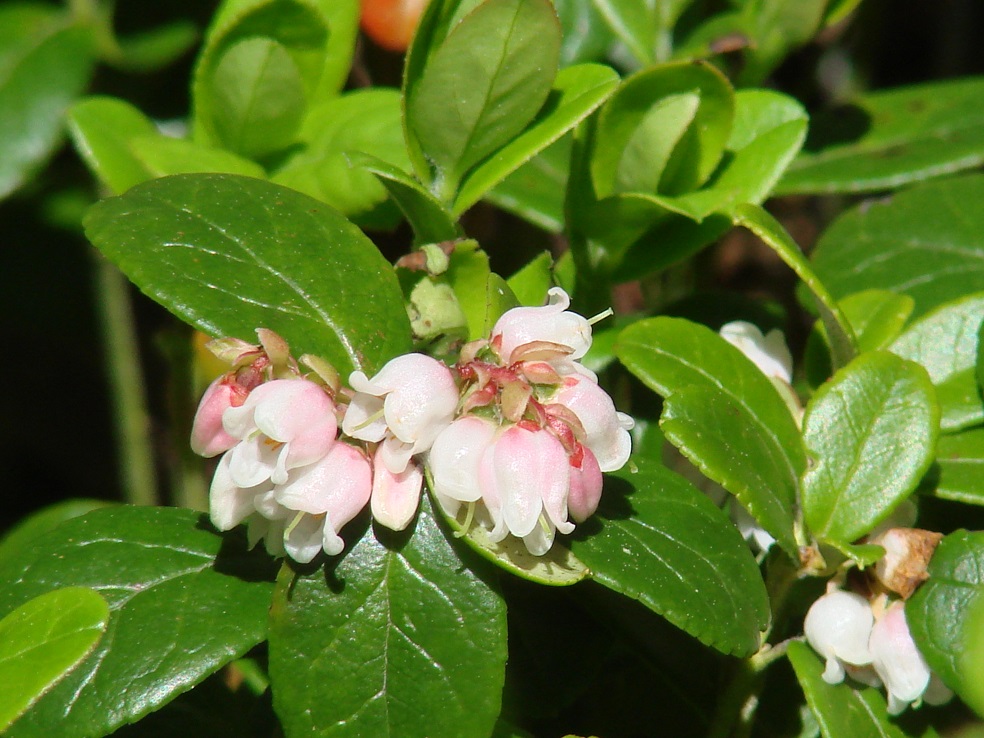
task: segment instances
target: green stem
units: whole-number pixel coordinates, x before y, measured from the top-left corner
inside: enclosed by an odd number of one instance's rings
[[[149,416],[146,405],[143,378],[139,360],[139,349],[127,281],[117,268],[95,253],[97,302],[110,388],[113,401],[116,439],[118,451],[120,476],[124,498],[129,504],[152,505],[159,503]]]

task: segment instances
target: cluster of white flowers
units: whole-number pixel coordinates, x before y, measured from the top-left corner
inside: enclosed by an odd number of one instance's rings
[[[946,703],[953,694],[930,669],[911,636],[902,600],[888,601],[883,595],[876,599],[874,606],[861,595],[837,589],[832,589],[811,605],[803,624],[808,643],[826,660],[823,680],[831,684],[841,683],[847,674],[857,681],[874,687],[885,686],[888,699],[888,712],[893,715],[900,714],[909,705],[923,701],[935,705]]]
[[[554,287],[548,306],[510,309],[494,326],[490,338],[463,347],[461,360],[453,369],[431,357],[413,353],[392,359],[372,378],[357,370],[348,379],[353,390],[342,388],[333,369],[315,357],[300,357],[314,372],[303,376],[281,338],[261,328],[259,347],[229,338],[214,343],[216,353],[230,362],[233,369],[210,384],[197,410],[192,437],[193,450],[207,457],[222,454],[210,490],[210,517],[219,530],[228,530],[246,521],[252,545],[262,539],[270,553],[309,563],[321,550],[334,556],[344,549],[338,531],[369,503],[375,521],[397,531],[406,528],[416,513],[427,467],[437,499],[451,515],[463,504],[482,507],[476,517],[491,529],[491,540],[500,541],[510,534],[524,540],[530,552],[539,556],[549,550],[557,530],[567,533],[596,510],[602,490],[601,472],[619,469],[629,459],[631,418],[619,412],[592,374],[578,362],[591,344],[590,322],[568,310],[569,297]]]

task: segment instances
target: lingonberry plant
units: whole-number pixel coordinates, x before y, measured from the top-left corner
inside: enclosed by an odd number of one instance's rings
[[[812,116],[775,72],[796,49],[843,33],[861,0],[693,2],[689,0],[453,0],[361,4],[356,0],[222,0],[202,38],[190,79],[190,109],[180,121],[157,121],[130,99],[83,95],[97,62],[131,71],[161,67],[195,43],[193,28],[173,24],[136,39],[115,36],[110,3],[75,0],[66,11],[34,2],[0,7],[0,193],[12,193],[37,174],[64,127],[97,185],[81,226],[100,256],[110,337],[134,327],[120,274],[186,324],[168,355],[166,391],[182,449],[164,455],[170,496],[157,493],[148,434],[133,420],[141,366],[131,346],[115,350],[126,505],[73,500],[34,513],[0,541],[0,731],[12,737],[128,735],[474,737],[543,735],[823,738],[979,736],[984,693],[984,532],[972,531],[984,501],[984,176],[984,81],[981,77],[853,95],[848,106]],[[753,253],[772,279],[765,289],[712,290],[726,250]],[[823,232],[795,240],[786,227],[797,209]],[[373,83],[399,57],[399,87]]]

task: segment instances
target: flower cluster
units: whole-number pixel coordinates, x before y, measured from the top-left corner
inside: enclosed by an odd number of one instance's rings
[[[889,596],[902,593],[905,598],[915,590],[913,582],[925,580],[925,566],[940,537],[927,531],[894,528],[874,539],[886,548],[886,555],[875,570],[873,587],[884,590],[870,599],[856,593],[839,589],[834,585],[810,607],[804,622],[804,631],[808,642],[825,660],[824,680],[831,684],[841,683],[846,675],[857,681],[870,686],[886,688],[889,714],[898,715],[910,704],[918,704],[922,701],[935,705],[948,701],[953,694],[930,669],[911,636],[905,614],[905,600]]]
[[[531,553],[541,555],[551,548],[556,531],[567,533],[594,512],[601,496],[602,472],[619,469],[629,458],[631,418],[619,412],[591,373],[579,363],[591,343],[590,322],[568,310],[569,296],[555,287],[546,307],[510,309],[495,325],[489,339],[466,345],[455,368],[422,354],[407,354],[389,361],[373,378],[358,370],[348,378],[352,389],[342,388],[334,370],[318,357],[300,357],[313,372],[303,375],[281,338],[261,328],[258,347],[231,338],[211,343],[211,349],[233,367],[208,387],[196,414],[192,437],[193,450],[206,457],[221,455],[210,489],[210,518],[221,531],[247,522],[251,545],[262,539],[270,553],[309,563],[321,550],[333,555],[344,550],[338,531],[369,503],[375,521],[397,531],[408,526],[417,511],[426,467],[437,499],[452,516],[462,503],[491,529],[491,540],[500,541],[510,534],[522,539]]]

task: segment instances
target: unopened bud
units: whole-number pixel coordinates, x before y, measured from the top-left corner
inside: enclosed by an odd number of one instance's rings
[[[915,528],[891,528],[878,536],[870,542],[882,546],[886,552],[884,557],[877,562],[874,568],[875,575],[880,583],[887,589],[900,595],[904,598],[908,598],[922,582],[928,578],[927,566],[942,536],[940,533]]]

